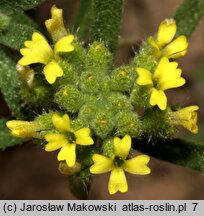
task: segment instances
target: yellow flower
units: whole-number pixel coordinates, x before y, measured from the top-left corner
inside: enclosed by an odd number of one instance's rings
[[[136,71],[139,77],[138,77],[136,81],[138,85],[148,85],[151,87],[150,104],[151,106],[157,105],[161,110],[165,110],[167,105],[167,98],[164,92],[165,90],[173,88],[179,87],[185,84],[185,79],[181,77],[181,69],[177,69],[178,63],[174,62],[169,62],[168,58],[164,57],[162,57],[157,67],[153,74],[151,72],[144,68],[137,68]]]
[[[65,160],[68,166],[71,167],[75,165],[76,159],[76,144],[83,145],[85,145],[83,146],[95,144],[93,140],[90,136],[90,129],[88,128],[83,128],[76,131],[73,130],[70,125],[70,120],[68,115],[66,114],[61,117],[59,115],[55,114],[52,117],[52,122],[55,127],[60,133],[49,134],[45,135],[45,140],[49,143],[45,145],[45,150],[49,152],[50,151],[54,151],[60,148],[60,152],[58,154],[57,158],[60,162]]]
[[[24,138],[33,137],[37,138],[39,134],[37,133],[40,131],[44,129],[40,123],[35,121],[29,122],[29,121],[11,120],[12,121],[7,121],[6,125],[11,131],[12,135],[16,137],[20,137]]]
[[[109,158],[99,154],[94,154],[92,158],[94,162],[94,163],[90,168],[90,172],[94,174],[99,174],[111,171],[111,173],[108,186],[109,193],[112,194],[116,193],[118,191],[123,192],[127,192],[128,188],[126,177],[124,171],[134,174],[143,175],[149,174],[151,171],[149,167],[147,167],[147,163],[148,163],[150,159],[149,156],[145,155],[141,155],[128,160],[126,160],[127,157],[129,153],[131,146],[131,138],[129,135],[125,135],[122,139],[117,138],[119,137],[114,137],[114,156],[111,158]]]
[[[59,77],[63,76],[63,71],[59,64],[58,65],[59,59],[59,53],[62,52],[70,52],[74,50],[74,48],[71,44],[72,40],[73,41],[74,37],[73,35],[69,35],[62,38],[57,41],[54,46],[54,50],[52,50],[52,49],[44,37],[40,34],[36,32],[34,32],[32,36],[32,40],[30,41],[25,41],[25,44],[24,42],[26,48],[22,48],[20,51],[23,56],[17,63],[23,66],[24,66],[36,63],[41,63],[45,65],[44,69],[43,69],[46,80],[52,85],[55,81],[57,77]]]
[[[157,55],[161,56],[165,56],[169,58],[177,58],[185,55],[187,51],[188,43],[186,37],[183,35],[180,36],[174,40],[173,39],[175,35],[176,31],[176,24],[175,20],[171,19],[166,19],[160,24],[156,38],[150,37],[148,38],[148,42],[154,47],[157,54]]]
[[[67,35],[67,31],[64,25],[63,20],[63,11],[62,9],[58,9],[54,4],[51,9],[51,19],[49,19],[45,21],[45,25],[48,31],[52,37],[54,41],[56,41],[61,38]]]
[[[195,106],[189,106],[181,109],[177,111],[170,111],[168,112],[168,116],[172,124],[177,125],[181,125],[191,132],[195,134],[198,133],[197,118],[197,112],[196,112],[199,108],[200,107],[193,105]]]

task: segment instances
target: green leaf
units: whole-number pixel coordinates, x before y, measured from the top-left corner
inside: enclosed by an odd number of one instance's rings
[[[20,96],[18,95],[18,91],[20,87],[21,83],[16,71],[15,64],[5,53],[1,48],[0,50],[0,87],[1,91],[4,96],[4,98],[8,105],[11,111],[13,116],[20,117],[21,117],[21,113]]]
[[[21,9],[26,10],[36,7],[46,1],[44,0],[1,0],[0,6],[2,4],[6,4],[15,8],[18,7],[23,8]]]
[[[25,139],[17,138],[13,137],[10,133],[9,129],[6,126],[6,119],[0,119],[0,149],[5,149],[5,148],[20,144],[25,141],[26,141]]]
[[[92,41],[102,41],[105,43],[112,53],[115,53],[117,47],[118,41],[118,36],[120,28],[121,17],[122,13],[123,0],[102,0],[104,1],[98,0],[93,0],[93,23],[92,27],[91,34]]]
[[[204,0],[184,0],[184,1],[179,8],[178,8],[173,17],[176,21],[177,25],[177,35],[184,35],[188,37],[192,34],[199,22],[199,21],[204,13]]]
[[[8,4],[5,4],[5,2],[1,2],[0,5],[0,24],[2,18],[4,21],[4,27],[0,32],[0,43],[10,48],[18,50],[23,47],[24,43],[24,41],[30,39],[34,31],[38,31],[36,30],[39,29],[38,25],[29,17],[25,14],[23,10],[19,8],[16,8]]]
[[[149,142],[147,138],[144,138],[140,140],[134,140],[134,144],[132,148],[140,150],[145,153],[151,156],[164,160],[180,165],[204,172],[204,144],[196,144],[196,143],[180,139],[164,140],[159,140],[155,141],[151,140]]]
[[[76,16],[74,26],[74,30],[77,31],[77,36],[80,38],[78,39],[83,39],[87,34],[89,30],[91,21],[92,4],[92,0],[80,0],[80,4],[77,15]]]
[[[8,26],[8,28],[0,32],[0,44],[1,44],[8,47],[12,49],[18,50],[24,46],[24,42],[27,40],[31,39],[33,32],[37,31],[36,30],[36,29],[30,26],[23,24],[15,23],[11,22]]]

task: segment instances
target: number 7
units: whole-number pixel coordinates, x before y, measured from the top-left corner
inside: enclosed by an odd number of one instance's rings
[[[195,211],[198,204],[199,203],[192,203],[194,206],[193,211]]]

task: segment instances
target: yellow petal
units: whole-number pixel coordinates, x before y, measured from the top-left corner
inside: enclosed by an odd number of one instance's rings
[[[75,132],[74,133],[76,137],[76,144],[83,145],[90,145],[94,144],[94,142],[90,135],[90,129],[88,128],[83,128]]]
[[[172,124],[177,125],[181,125],[191,132],[195,134],[198,133],[197,118],[197,112],[196,112],[199,108],[200,107],[193,105],[195,106],[189,106],[181,109],[177,111],[171,112],[173,111],[168,112],[169,117]]]
[[[150,45],[157,50],[159,50],[160,49],[158,45],[155,41],[153,37],[150,37],[147,39]]]
[[[172,88],[179,87],[185,84],[185,79],[181,77],[181,69],[177,69],[178,63],[174,62],[169,62],[168,58],[164,57],[160,60],[160,61],[154,73],[153,78],[156,82],[157,85],[154,87],[157,88],[159,90],[164,90]]]
[[[125,160],[124,164],[123,165],[124,170],[128,172],[133,174],[144,175],[149,174],[151,171],[149,167],[147,167],[147,163],[149,162],[150,158],[149,156],[145,155],[141,155],[136,157],[135,157],[129,160]]]
[[[159,45],[161,47],[170,42],[171,42],[175,35],[176,31],[176,24],[174,20],[172,19],[165,19],[160,25],[158,30],[157,37],[157,42]]]
[[[90,168],[90,172],[94,174],[99,174],[103,173],[108,172],[113,169],[113,159],[105,157],[105,156],[97,154],[95,154],[92,157],[92,161],[93,159],[94,163]]]
[[[56,80],[57,77],[59,77],[63,76],[63,71],[61,67],[53,60],[44,67],[44,71],[45,77],[48,82],[48,83],[53,84]]]
[[[136,81],[138,85],[151,85],[153,84],[152,80],[152,76],[151,72],[143,68],[137,68],[136,70],[138,74],[139,77],[138,77]]]
[[[170,89],[173,88],[179,87],[185,84],[185,79],[181,77],[180,77],[173,79],[169,79],[169,80],[162,83],[160,85],[159,89],[164,90]]]
[[[71,42],[74,40],[74,35],[69,35],[67,36],[62,38],[57,41],[54,47],[54,51],[56,55],[57,53],[61,52],[70,52],[74,50],[74,46],[72,44],[71,46]]]
[[[46,64],[50,61],[53,56],[53,52],[51,48],[44,37],[40,34],[36,32],[34,32],[32,36],[32,41],[27,41],[26,40],[25,45],[27,48],[22,48],[20,51],[23,56],[18,62],[18,64],[23,65],[27,65],[35,63],[39,63]]]
[[[158,90],[154,88],[153,88],[150,98],[150,103],[152,106],[157,105],[158,105],[158,106],[161,110],[165,110],[167,105],[167,98],[165,94],[162,90]]]
[[[110,177],[108,187],[109,192],[111,195],[116,193],[118,191],[123,192],[127,192],[128,188],[126,177],[124,172],[122,168],[116,167],[112,170]]]
[[[51,19],[46,20],[45,23],[46,27],[48,31],[51,35],[54,41],[55,41],[64,36],[68,33],[67,32],[64,26],[63,19],[63,11],[62,9],[58,9],[54,4],[51,9]]]
[[[68,143],[67,139],[66,138],[63,134],[47,134],[46,136],[45,134],[45,139],[48,143],[45,147],[45,151],[54,151],[67,145]]]
[[[68,115],[66,114],[64,114],[61,118],[58,114],[54,114],[52,117],[52,121],[56,129],[60,131],[61,132],[70,131],[70,120]]]
[[[122,139],[121,138],[119,142],[119,138],[115,137],[114,138],[114,149],[115,155],[121,157],[122,159],[126,159],[127,155],[128,156],[131,146],[131,137],[129,135],[125,135]]]
[[[169,58],[177,58],[185,55],[187,51],[188,43],[186,37],[182,35],[183,36],[180,36],[172,42],[167,46],[165,48],[162,52],[162,55],[167,56]]]
[[[161,79],[162,77],[166,75],[166,71],[168,70],[171,71],[172,67],[175,67],[175,69],[178,65],[179,64],[175,62],[171,62],[174,64],[170,64],[169,59],[166,57],[162,57],[158,64],[156,69],[153,75],[153,79],[157,81]]]
[[[66,146],[62,147],[62,148],[58,154],[57,159],[60,161],[65,160],[68,166],[71,167],[75,165],[76,159],[76,145],[74,144],[67,144]]]

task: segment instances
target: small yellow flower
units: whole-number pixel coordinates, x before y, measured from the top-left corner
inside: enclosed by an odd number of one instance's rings
[[[198,133],[197,118],[197,112],[196,112],[199,108],[200,107],[193,105],[195,106],[189,106],[181,109],[177,111],[170,111],[168,112],[168,116],[172,124],[177,125],[181,125],[191,132],[195,134]]]
[[[37,138],[39,134],[37,133],[42,130],[44,130],[43,129],[42,125],[38,122],[34,121],[30,122],[29,121],[11,120],[12,121],[7,121],[6,126],[10,129],[13,136],[18,137],[26,138],[31,137]]]
[[[112,194],[116,193],[118,191],[123,192],[127,192],[128,188],[126,177],[124,171],[134,174],[142,175],[146,175],[150,173],[151,171],[149,167],[147,167],[147,163],[148,163],[150,159],[149,156],[145,155],[141,155],[128,160],[126,160],[127,157],[129,153],[131,146],[131,138],[129,135],[125,135],[122,139],[117,138],[119,137],[114,137],[114,154],[112,158],[109,158],[99,154],[94,154],[92,158],[94,162],[94,163],[90,168],[90,172],[94,174],[99,174],[111,171],[111,173],[108,186],[109,193]]]
[[[23,66],[24,66],[36,63],[41,63],[45,65],[44,69],[43,69],[46,80],[52,85],[55,81],[57,77],[59,77],[63,76],[63,71],[59,64],[58,65],[59,59],[59,53],[62,52],[70,52],[74,50],[74,48],[71,44],[72,40],[73,41],[74,37],[73,35],[69,35],[62,38],[57,41],[54,46],[54,50],[52,50],[52,49],[44,37],[40,34],[36,32],[34,32],[32,36],[32,40],[30,41],[25,41],[25,44],[24,42],[26,48],[22,48],[20,51],[23,56],[17,63]]]
[[[151,72],[144,68],[136,68],[136,71],[138,75],[138,77],[136,81],[138,85],[148,85],[151,87],[150,104],[151,106],[157,105],[161,110],[165,110],[167,106],[167,98],[164,92],[165,90],[173,88],[179,87],[185,84],[185,79],[181,77],[181,69],[177,69],[178,63],[174,62],[169,62],[168,58],[164,57],[162,57],[157,67],[153,74]]]
[[[56,41],[63,37],[67,35],[67,31],[64,25],[63,20],[63,11],[62,9],[58,9],[54,4],[51,9],[51,19],[49,19],[45,21],[45,25],[48,31],[52,37],[54,41]]]
[[[160,24],[156,38],[150,37],[148,38],[148,42],[154,47],[156,52],[158,56],[165,56],[169,58],[177,58],[185,55],[187,51],[188,43],[186,37],[183,35],[180,36],[174,40],[173,39],[176,33],[176,24],[175,20],[171,19],[166,19]]]
[[[76,159],[76,145],[85,145],[83,146],[95,144],[93,140],[90,136],[90,129],[88,128],[83,128],[76,131],[73,130],[70,125],[70,120],[68,115],[66,114],[61,117],[59,115],[55,114],[52,117],[52,122],[55,127],[60,133],[49,134],[45,135],[45,140],[49,143],[45,145],[45,150],[49,152],[50,151],[54,151],[58,149],[61,149],[59,153],[58,154],[57,158],[60,162],[65,160],[67,164],[69,167],[73,167],[75,165]]]

